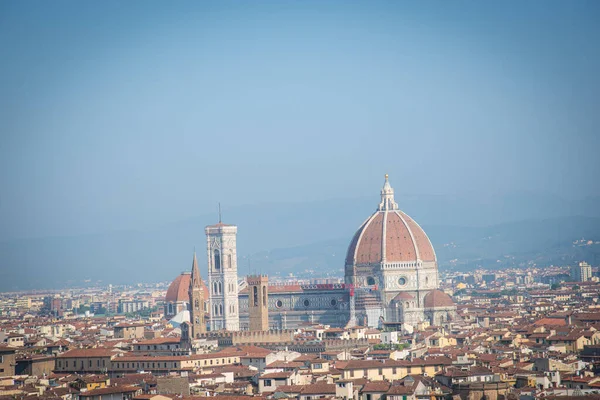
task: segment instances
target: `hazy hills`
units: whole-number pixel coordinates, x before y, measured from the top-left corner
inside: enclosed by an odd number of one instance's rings
[[[542,265],[585,259],[595,264],[600,262],[599,245],[573,246],[572,241],[583,238],[600,241],[599,199],[570,201],[555,197],[527,195],[497,197],[467,196],[453,198],[437,196],[398,197],[400,207],[419,222],[429,235],[436,249],[441,267],[469,268],[477,265],[501,267],[518,264],[531,259]],[[155,224],[153,228],[64,237],[11,239],[0,242],[0,291],[19,290],[34,288],[60,288],[83,285],[87,281],[113,284],[169,280],[190,267],[192,252],[195,246],[203,269],[206,264],[204,226],[216,222],[216,216],[211,214],[166,224]],[[312,270],[326,271],[340,276],[347,245],[356,228],[377,206],[377,197],[302,203],[268,204],[225,209],[224,222],[238,224],[238,251],[240,275],[252,271],[285,274]]]

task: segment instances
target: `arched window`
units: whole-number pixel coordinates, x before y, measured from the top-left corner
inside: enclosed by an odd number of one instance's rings
[[[195,309],[198,310],[200,309],[199,301],[197,298],[195,301]]]
[[[222,292],[222,283],[220,282],[218,282],[218,293],[221,294]]]
[[[168,305],[168,310],[169,314],[173,314],[173,305],[174,304],[170,303]]]
[[[263,297],[262,295],[263,301],[263,307],[266,307],[267,305],[267,295],[266,288],[267,287],[263,286],[262,291]]]
[[[254,286],[253,289],[253,304],[255,307],[259,305],[258,290],[257,286]]]
[[[219,315],[223,315],[223,306],[221,303],[219,306]]]
[[[215,249],[214,252],[214,268],[218,270],[221,268],[221,258],[219,250]]]
[[[230,253],[228,256],[228,268],[231,269],[232,267],[232,257]]]
[[[217,294],[217,283],[215,282],[213,282],[213,294]]]

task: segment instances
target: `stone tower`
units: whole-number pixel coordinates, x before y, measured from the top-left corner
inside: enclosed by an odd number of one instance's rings
[[[247,277],[249,296],[248,300],[249,322],[249,331],[265,331],[269,330],[268,297],[268,276],[264,275],[254,275]]]
[[[206,227],[208,267],[210,310],[210,326],[212,331],[224,330],[233,331],[239,331],[238,285],[236,243],[237,227],[233,225],[228,225],[220,223]]]
[[[189,292],[190,330],[189,334],[193,338],[198,338],[199,334],[206,332],[205,313],[205,302],[204,293],[202,289],[202,278],[199,272],[196,254],[194,251],[191,277],[190,280]]]

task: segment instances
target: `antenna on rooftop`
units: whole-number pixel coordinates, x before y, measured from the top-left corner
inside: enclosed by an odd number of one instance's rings
[[[219,223],[222,223],[221,205],[221,204],[219,201],[218,206],[218,211]]]

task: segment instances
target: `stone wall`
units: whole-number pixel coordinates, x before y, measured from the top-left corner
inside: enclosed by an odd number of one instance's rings
[[[505,382],[497,382],[483,383],[475,382],[473,383],[464,383],[453,385],[452,389],[455,396],[459,396],[460,400],[506,400],[509,390],[509,384]]]
[[[279,343],[286,343],[293,342],[294,338],[294,331],[288,330],[272,330],[270,331],[240,331],[232,332],[228,331],[224,332],[209,332],[200,335],[200,338],[211,340],[217,340],[220,346],[226,346],[252,344]]]

